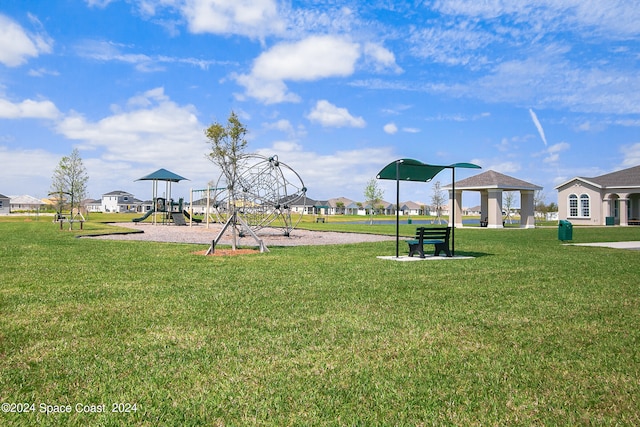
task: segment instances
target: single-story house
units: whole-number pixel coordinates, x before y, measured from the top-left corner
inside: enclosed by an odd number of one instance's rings
[[[346,214],[346,207],[354,203],[354,201],[345,197],[340,197],[334,198],[328,200],[329,209],[328,212],[329,215],[342,215]]]
[[[87,212],[101,212],[102,210],[102,202],[101,200],[91,199],[84,199],[81,204]]]
[[[595,177],[575,177],[555,187],[558,192],[558,201],[559,219],[567,220],[576,225],[640,225],[640,165]]]
[[[400,204],[400,211],[401,215],[425,215],[425,206],[426,205],[411,201],[407,201]]]
[[[12,212],[16,212],[39,211],[45,204],[43,201],[35,197],[27,195],[22,195],[18,196],[12,196],[10,202]]]
[[[10,212],[10,198],[4,195],[0,194],[0,214],[9,214]]]

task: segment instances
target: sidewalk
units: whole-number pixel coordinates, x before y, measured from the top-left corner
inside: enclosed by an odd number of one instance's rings
[[[566,245],[580,246],[601,247],[605,247],[619,249],[640,250],[640,241],[630,241],[628,242],[610,242],[588,243],[571,243]]]

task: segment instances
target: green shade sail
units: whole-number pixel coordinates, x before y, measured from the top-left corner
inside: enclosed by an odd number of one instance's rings
[[[185,178],[172,172],[162,168],[150,174],[138,179],[138,181],[148,180],[149,181],[161,181],[174,182],[178,182],[182,180],[188,180]]]
[[[431,181],[434,177],[444,169],[463,168],[471,168],[478,169],[482,167],[471,163],[457,163],[450,165],[430,165],[414,159],[400,159],[390,163],[381,170],[377,176],[378,179],[395,180],[408,181],[427,182]]]

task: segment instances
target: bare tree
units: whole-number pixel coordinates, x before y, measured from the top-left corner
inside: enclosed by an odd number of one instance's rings
[[[511,225],[512,221],[512,209],[514,206],[515,201],[516,203],[516,197],[515,192],[511,191],[508,191],[504,193],[503,204],[503,208],[505,211],[507,216],[507,220]]]
[[[433,191],[431,201],[432,209],[436,210],[436,219],[433,221],[441,225],[442,221],[441,215],[445,201],[446,203],[446,198],[442,190],[440,181],[436,181],[433,186]]]
[[[70,213],[70,217],[74,218],[74,208],[77,204],[77,214],[81,215],[80,211],[81,201],[87,196],[87,183],[89,178],[79,153],[78,149],[74,149],[70,156],[64,156],[60,161],[53,174],[50,194],[57,196],[58,209],[58,213],[61,213],[64,204],[69,203]]]
[[[534,202],[535,216],[544,219],[548,211],[545,203],[546,195],[540,190],[536,190],[534,193]]]
[[[375,178],[370,179],[365,188],[364,195],[367,206],[370,206],[370,226],[373,222],[373,217],[376,206],[380,204],[384,195],[384,191],[378,187],[378,180]]]

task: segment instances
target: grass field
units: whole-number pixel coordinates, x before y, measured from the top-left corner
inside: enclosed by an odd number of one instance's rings
[[[405,263],[377,259],[376,255],[393,255],[396,247],[391,242],[311,247],[270,247],[270,253],[231,257],[205,257],[192,254],[203,246],[194,245],[76,239],[77,232],[61,231],[47,219],[15,218],[0,220],[0,377],[1,425],[183,425],[640,425],[640,251],[568,246],[558,241],[556,227],[524,230],[456,229],[456,254],[475,255],[476,259]],[[576,242],[640,240],[640,227],[575,228],[572,234]],[[308,227],[393,233],[393,227],[310,223]],[[105,226],[93,220],[84,225],[88,232],[100,232]],[[404,226],[401,233],[411,235],[415,227]]]

